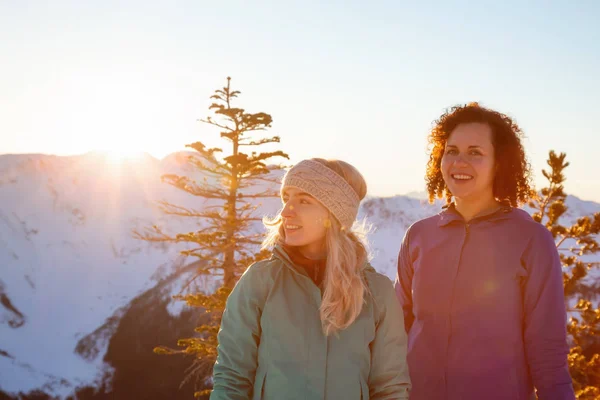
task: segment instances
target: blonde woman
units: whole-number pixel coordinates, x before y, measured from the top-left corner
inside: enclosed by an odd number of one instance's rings
[[[297,164],[286,173],[281,186],[282,210],[275,220],[265,222],[270,232],[263,246],[272,250],[272,258],[251,265],[238,282],[228,299],[219,334],[218,358],[214,368],[214,385],[211,400],[238,399],[345,399],[408,399],[410,384],[406,360],[407,341],[401,311],[390,279],[378,273],[368,264],[366,247],[351,228],[357,216],[359,205],[367,190],[364,178],[352,165],[338,160],[309,159]]]

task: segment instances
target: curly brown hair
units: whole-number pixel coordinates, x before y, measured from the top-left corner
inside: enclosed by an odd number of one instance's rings
[[[426,173],[427,190],[431,204],[437,198],[445,197],[450,204],[452,195],[443,178],[441,168],[441,163],[447,141],[451,134],[458,125],[468,123],[486,123],[491,129],[496,163],[497,167],[494,182],[493,194],[496,199],[516,207],[526,202],[532,194],[532,176],[529,162],[526,157],[522,142],[524,135],[519,126],[511,118],[506,115],[490,109],[482,107],[477,103],[471,103],[464,105],[457,105],[450,108],[435,121],[435,125],[428,136],[430,152]]]

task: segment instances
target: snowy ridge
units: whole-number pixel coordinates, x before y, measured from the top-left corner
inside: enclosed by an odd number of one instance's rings
[[[204,179],[185,162],[191,152],[179,152],[159,160],[147,155],[139,159],[115,163],[104,153],[89,153],[81,156],[63,157],[40,155],[1,155],[0,163],[0,389],[8,393],[27,392],[37,388],[63,399],[80,386],[98,384],[112,373],[102,360],[110,339],[120,318],[141,294],[151,289],[166,297],[178,292],[193,272],[192,259],[185,260],[178,253],[184,247],[145,242],[132,238],[132,229],[142,229],[154,224],[164,227],[167,232],[184,232],[198,229],[198,223],[189,219],[166,216],[157,209],[156,202],[162,200],[200,210],[209,204],[161,182],[160,175],[174,173]],[[375,269],[394,279],[397,253],[404,233],[413,222],[439,212],[442,203],[431,205],[416,195],[383,198],[371,197],[363,202],[359,215],[373,227],[369,236]],[[600,211],[600,204],[568,197],[569,223],[581,216]],[[280,207],[279,199],[261,199],[256,216],[275,215]],[[207,278],[198,288],[209,289],[216,283]],[[183,306],[181,302],[173,302],[170,312],[178,313]],[[264,228],[257,222],[252,229],[259,231]]]

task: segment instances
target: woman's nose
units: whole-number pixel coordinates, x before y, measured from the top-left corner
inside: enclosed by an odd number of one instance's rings
[[[282,217],[287,218],[291,217],[295,215],[294,205],[289,202],[287,203],[286,203],[282,210],[281,215]]]
[[[455,157],[454,162],[455,165],[464,165],[468,164],[468,161],[466,156],[461,154]]]

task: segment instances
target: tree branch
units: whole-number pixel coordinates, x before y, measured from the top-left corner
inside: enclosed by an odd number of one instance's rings
[[[216,122],[209,117],[205,119],[198,119],[198,121],[212,125],[228,131],[230,132],[234,132],[234,129],[225,125],[222,125]]]
[[[272,138],[267,138],[256,141],[251,141],[247,143],[243,142],[240,142],[239,146],[256,146],[269,143],[280,143],[280,138],[278,137],[274,137]]]
[[[242,194],[243,198],[279,198],[280,196],[281,195],[277,192],[264,192],[266,193],[254,194]]]

